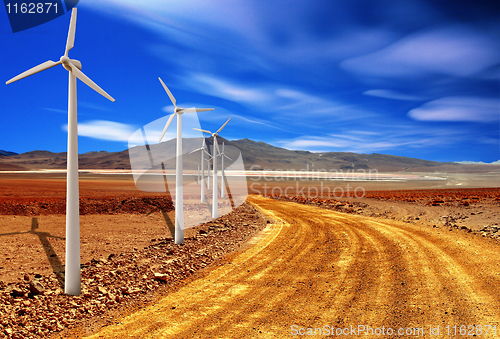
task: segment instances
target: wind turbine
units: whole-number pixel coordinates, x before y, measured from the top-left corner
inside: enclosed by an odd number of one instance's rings
[[[212,210],[212,218],[218,218],[218,194],[217,189],[218,191],[217,180],[217,153],[221,154],[217,142],[217,138],[218,134],[227,124],[231,119],[230,117],[215,133],[205,130],[193,128],[195,130],[210,134],[211,134],[214,140],[212,159],[213,157],[213,187]]]
[[[65,52],[58,62],[49,60],[22,73],[6,82],[8,84],[37,73],[61,64],[69,73],[68,106],[68,131],[67,176],[66,227],[66,254],[65,277],[65,293],[71,295],[81,295],[80,253],[79,197],[78,168],[78,138],[77,115],[77,100],[76,77],[100,94],[114,102],[115,100],[84,74],[81,71],[82,66],[80,61],[68,58],[68,51],[73,48],[74,44],[76,25],[77,9],[75,6],[72,11],[66,46]]]
[[[200,182],[201,178],[200,167],[202,165],[196,162],[195,163],[197,166],[197,174],[198,172],[197,179],[197,185],[200,186]]]
[[[231,161],[232,159],[226,155],[224,151],[225,147],[225,145],[223,141],[222,151],[220,155],[221,155],[221,198],[224,198],[225,194],[224,195],[225,189],[224,170],[224,157],[225,157]]]
[[[205,136],[203,134],[203,140],[202,145],[201,147],[190,152],[190,154],[201,150],[201,164],[196,163],[198,166],[198,172],[200,169],[200,164],[201,166],[201,203],[205,203],[205,181],[204,176],[205,178],[204,169],[204,163],[205,161],[204,156],[205,152],[209,157],[210,155],[206,150]],[[209,174],[208,177],[209,179]]]
[[[176,188],[175,211],[175,244],[181,244],[184,242],[184,229],[183,206],[183,168],[182,157],[183,153],[182,148],[182,113],[193,113],[214,110],[214,108],[181,108],[176,106],[176,100],[161,78],[158,78],[165,90],[174,106],[174,113],[169,118],[164,128],[159,140],[160,143],[173,119],[177,114],[177,134],[176,157]]]

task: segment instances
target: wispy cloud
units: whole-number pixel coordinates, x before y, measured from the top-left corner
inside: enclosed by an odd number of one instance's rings
[[[497,99],[488,99],[472,97],[446,97],[428,102],[418,108],[409,111],[408,115],[415,120],[430,121],[465,121],[486,123],[500,120],[500,101]]]
[[[279,142],[281,146],[290,149],[303,149],[311,151],[346,151],[360,153],[370,153],[374,152],[399,150],[404,148],[413,149],[425,148],[431,146],[452,144],[464,139],[464,136],[458,131],[451,132],[447,130],[439,129],[423,129],[408,128],[404,125],[399,126],[388,126],[385,132],[367,131],[347,131],[342,134],[332,134],[321,136],[315,136],[307,135],[291,140],[283,140]]]
[[[67,115],[68,113],[67,108],[66,110],[62,109],[50,108],[46,107],[42,109],[44,109],[44,110],[57,113],[63,114]]]
[[[296,133],[295,132],[285,129],[281,128],[271,124],[264,122],[259,119],[260,120],[251,119],[238,115],[233,115],[239,119],[240,119],[246,122],[251,122],[249,123],[261,125],[274,129],[276,129],[292,133]]]
[[[362,75],[388,77],[407,77],[412,76],[419,77],[434,74],[442,74],[460,77],[469,77],[477,75],[484,70],[497,64],[499,52],[497,43],[485,35],[464,26],[454,26],[436,30],[417,33],[408,36],[381,50],[365,55],[345,60],[340,64],[343,68]]]
[[[54,112],[60,114],[66,115],[67,117],[68,111],[67,109],[61,109],[45,107],[43,109],[50,112]],[[79,116],[89,116],[91,115],[85,112],[80,112],[79,110],[78,115]]]
[[[292,118],[297,122],[311,123],[314,118],[323,117],[334,118],[338,120],[350,120],[362,118],[374,115],[353,105],[349,105],[318,95],[313,94],[276,83],[268,83],[265,85],[248,85],[231,81],[221,77],[216,77],[212,75],[193,73],[185,79],[187,79],[185,85],[198,92],[200,92],[234,102],[254,110],[258,110],[262,112],[266,112],[269,120],[288,121]]]
[[[132,125],[125,124],[111,121],[99,120],[94,120],[92,121],[82,122],[78,124],[78,136],[84,136],[96,139],[121,142],[127,142],[129,138],[136,128]],[[67,123],[61,127],[66,132],[68,128]]]
[[[253,105],[258,105],[265,104],[274,99],[271,94],[263,88],[258,88],[247,86],[222,78],[200,73],[193,73],[185,77],[185,85],[190,87],[199,92],[218,97],[228,100],[240,103],[247,103]]]
[[[383,89],[374,89],[363,92],[363,94],[371,96],[389,99],[399,100],[410,101],[417,101],[424,100],[424,98],[420,96],[410,95],[391,90]]]

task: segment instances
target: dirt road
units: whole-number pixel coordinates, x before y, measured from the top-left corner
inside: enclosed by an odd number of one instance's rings
[[[461,231],[427,228],[396,222],[339,213],[304,205],[252,196],[248,199],[267,214],[275,217],[279,221],[270,225],[256,243],[246,251],[234,257],[205,276],[188,284],[177,292],[169,295],[156,304],[120,320],[116,325],[104,328],[91,338],[236,338],[251,337],[274,338],[289,337],[295,334],[341,334],[345,337],[389,337],[391,333],[411,337],[468,337],[475,333],[477,337],[500,338],[500,245],[497,241]]]

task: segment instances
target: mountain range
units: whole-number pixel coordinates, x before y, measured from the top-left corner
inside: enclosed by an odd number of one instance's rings
[[[226,152],[230,158],[235,159],[241,154],[246,170],[306,170],[346,171],[350,170],[359,171],[372,169],[381,172],[461,172],[465,173],[500,171],[500,165],[492,164],[464,164],[449,162],[438,162],[406,157],[373,153],[369,154],[361,154],[349,152],[333,152],[315,153],[307,151],[291,150],[273,146],[263,142],[257,142],[247,139],[229,141],[218,137],[219,146],[223,143],[227,144]],[[9,170],[14,171],[44,169],[66,169],[66,152],[56,153],[38,150],[20,154],[0,150],[0,170]],[[79,155],[79,169],[131,169],[129,154],[139,154],[146,163],[150,161],[145,146],[140,146],[119,152],[90,152]],[[151,154],[160,154],[166,159],[171,159],[165,162],[165,168],[175,168],[175,159],[176,139],[149,146]],[[183,140],[184,160],[184,167],[188,169],[197,169],[195,162],[200,160],[199,152],[187,154],[201,146],[201,138],[187,138]],[[210,150],[212,146],[212,139],[205,139]]]

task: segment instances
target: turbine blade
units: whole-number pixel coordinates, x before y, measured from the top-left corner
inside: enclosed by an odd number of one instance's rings
[[[56,62],[49,60],[26,71],[7,81],[6,84],[9,84],[16,81],[29,76],[40,72],[53,67],[62,63],[61,61],[57,62]]]
[[[216,133],[219,133],[227,124],[231,119],[230,117],[217,131]]]
[[[213,134],[209,131],[201,129],[193,128],[193,130],[195,130],[210,134]]]
[[[88,86],[95,90],[97,92],[113,102],[116,100],[112,97],[96,84],[75,66],[70,62],[69,64],[71,68],[74,75]]]
[[[203,150],[202,148],[197,148],[199,149],[196,149],[188,153],[189,154],[191,154],[198,151]]]
[[[225,154],[223,152],[223,156],[232,161],[232,159]]]
[[[222,154],[221,153],[218,145],[219,144],[214,141],[214,143],[216,146],[217,152],[216,156],[218,156],[218,154]],[[215,137],[214,138],[215,140]]]
[[[175,113],[171,115],[168,120],[162,132],[161,136],[159,140],[160,143],[163,138],[167,130],[173,119],[176,114]]]
[[[174,107],[178,107],[176,105],[176,100],[175,98],[172,94],[168,88],[159,76],[158,78],[168,95],[170,99],[174,105]]]
[[[75,6],[72,10],[71,18],[68,33],[67,42],[64,56],[68,56],[68,54],[69,50],[73,48],[75,36],[76,26],[77,9]]]
[[[185,113],[190,113],[201,112],[214,110],[214,108],[189,108],[181,110]]]

